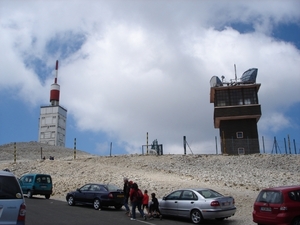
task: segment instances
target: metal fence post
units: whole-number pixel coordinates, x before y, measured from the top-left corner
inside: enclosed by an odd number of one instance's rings
[[[234,152],[234,141],[232,136],[232,152]]]
[[[295,139],[293,139],[294,147],[295,154],[297,154],[296,146]]]
[[[183,140],[184,150],[184,155],[186,155],[186,136],[183,136]]]
[[[147,154],[149,153],[148,148],[148,133],[147,131],[146,139],[147,151],[146,150]],[[143,153],[144,155],[144,152]]]
[[[216,149],[216,154],[218,154],[218,150],[217,141],[217,136],[215,136]]]
[[[284,143],[285,149],[285,153],[288,154],[287,149],[286,143],[286,139],[284,137]]]
[[[263,153],[265,153],[265,146],[264,141],[264,137],[262,135],[263,148]]]
[[[76,138],[74,138],[74,159],[76,159]]]
[[[14,163],[16,163],[16,142],[14,142]]]
[[[112,141],[110,144],[110,157],[112,153]]]

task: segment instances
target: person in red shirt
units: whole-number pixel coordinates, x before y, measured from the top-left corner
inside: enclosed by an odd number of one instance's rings
[[[130,190],[130,194],[129,192],[130,199],[132,206],[131,216],[131,220],[136,220],[136,208],[138,208],[138,210],[145,221],[147,218],[143,211],[141,207],[142,205],[143,198],[143,194],[136,183],[133,183],[132,188]]]
[[[144,192],[142,206],[143,212],[146,207],[147,214],[149,214],[149,207],[148,206],[149,202],[149,198],[148,191],[146,190],[144,190]]]

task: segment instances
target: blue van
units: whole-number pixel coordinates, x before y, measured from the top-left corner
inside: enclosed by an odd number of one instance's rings
[[[30,198],[34,195],[44,195],[46,199],[49,199],[51,194],[52,194],[53,188],[52,179],[50,175],[46,174],[24,174],[19,180],[20,185],[22,190],[24,194],[27,194],[27,197]]]

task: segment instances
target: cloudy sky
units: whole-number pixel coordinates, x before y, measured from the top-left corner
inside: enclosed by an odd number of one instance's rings
[[[262,116],[258,123],[259,138],[264,138],[266,150],[271,152],[275,136],[283,152],[285,138],[295,142],[298,150],[300,146],[300,13],[300,0],[246,1],[222,0],[218,1],[184,0],[122,0],[102,1],[98,0],[32,1],[12,1],[0,0],[0,44],[1,48],[0,61],[0,102],[1,106],[0,121],[0,145],[15,142],[38,141],[38,120],[41,106],[49,105],[50,88],[55,76],[55,62],[59,59],[58,82],[60,86],[60,105],[68,109],[66,147],[73,148],[74,138],[77,138],[77,148],[94,154],[109,155],[111,142],[113,154],[141,153],[141,146],[146,144],[146,134],[149,133],[149,143],[155,139],[164,146],[164,153],[183,153],[183,136],[186,136],[189,147],[186,153],[216,153],[215,137],[219,140],[219,131],[213,126],[213,106],[210,102],[210,80],[212,76],[225,76],[226,81],[235,78],[234,63],[238,79],[248,68],[258,68],[257,83],[262,83],[258,95],[262,110]]]

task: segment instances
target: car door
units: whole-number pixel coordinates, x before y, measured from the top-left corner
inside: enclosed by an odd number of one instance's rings
[[[179,200],[178,199],[177,206],[178,216],[185,217],[189,217],[190,213],[190,211],[194,208],[194,204],[195,206],[197,200],[197,196],[192,192],[194,191],[188,190],[183,190]]]
[[[178,202],[180,198],[180,196],[182,192],[181,190],[173,192],[172,193],[162,199],[162,200],[159,204],[159,206],[160,210],[163,215],[170,215],[177,216],[178,214]]]
[[[33,175],[27,175],[25,176],[24,176],[20,179],[21,183],[20,181],[21,188],[23,192],[23,193],[27,194],[28,190],[31,190],[32,188],[33,179],[34,179]]]
[[[285,194],[284,199],[285,206],[286,206],[288,210],[287,211],[290,216],[290,218],[294,218],[298,216],[299,215],[300,203],[300,189],[298,190],[289,191],[289,192]]]
[[[86,194],[89,190],[91,185],[90,184],[86,184],[76,191],[75,200],[75,201],[79,202],[83,202],[85,203],[87,202],[86,198]]]
[[[95,198],[97,194],[100,190],[100,189],[99,185],[95,184],[92,184],[89,189],[85,192],[85,201],[88,203],[93,203]]]

